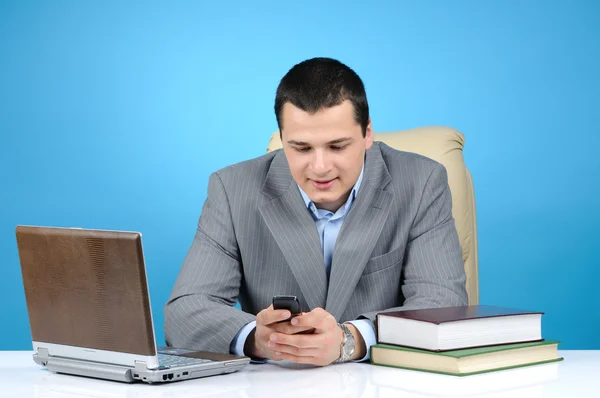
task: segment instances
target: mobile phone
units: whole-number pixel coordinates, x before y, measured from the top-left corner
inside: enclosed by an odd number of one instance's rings
[[[289,310],[291,314],[290,319],[295,316],[301,314],[301,307],[298,299],[296,296],[288,295],[277,295],[273,297],[273,308],[276,310]]]

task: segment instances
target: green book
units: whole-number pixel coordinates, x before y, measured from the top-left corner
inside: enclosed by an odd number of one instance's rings
[[[464,376],[507,369],[560,361],[564,359],[558,355],[558,347],[559,341],[550,341],[545,340],[535,342],[511,344],[438,352],[385,344],[376,344],[371,347],[371,364],[459,376]]]

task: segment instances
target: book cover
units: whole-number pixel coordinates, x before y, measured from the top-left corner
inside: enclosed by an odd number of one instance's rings
[[[378,318],[384,316],[396,317],[437,324],[475,319],[509,316],[519,315],[544,314],[544,312],[522,310],[495,306],[481,305],[473,306],[447,307],[416,310],[397,311],[391,312],[384,312],[377,314]]]
[[[549,340],[541,340],[543,341],[529,342],[525,343],[507,344],[492,346],[462,349],[446,351],[432,351],[392,345],[386,344],[376,344],[371,347],[371,349],[376,348],[381,348],[401,351],[422,353],[425,354],[439,356],[446,356],[456,358],[462,358],[477,355],[488,354],[496,352],[547,345],[556,345],[561,343],[559,341]]]
[[[461,373],[462,372],[447,372],[419,367],[399,366],[378,362],[376,353],[378,349],[391,350],[419,353],[434,356],[443,356],[457,359],[494,353],[504,351],[548,345],[557,345],[561,342],[550,340],[543,340],[541,341],[524,343],[506,344],[495,346],[491,346],[438,352],[416,349],[407,347],[384,344],[376,344],[371,347],[371,363],[375,365],[382,366],[440,374],[456,376],[467,376],[523,367],[543,364],[562,361],[562,357],[553,358],[546,360],[531,362],[526,362],[511,366],[500,367],[478,371]]]

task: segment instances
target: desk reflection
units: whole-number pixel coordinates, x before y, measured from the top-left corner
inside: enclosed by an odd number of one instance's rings
[[[506,397],[517,398],[522,397],[533,398],[547,396],[545,388],[558,379],[558,363],[541,365],[461,377],[374,366],[368,369],[370,382],[375,386],[375,397],[380,398],[394,397],[405,398],[462,397],[479,398]]]
[[[374,396],[370,389],[370,384],[368,378],[368,368],[372,365],[351,363],[334,365],[318,368],[310,366],[281,362],[271,368],[267,373],[255,368],[251,368],[245,374],[250,385],[245,391],[244,397],[253,398],[262,398],[271,396],[285,398],[307,398],[311,397],[344,398],[365,398]]]
[[[600,374],[600,351],[563,351],[564,362],[522,368],[465,377],[448,376],[355,363],[316,368],[288,363],[273,363],[262,365],[250,365],[241,372],[162,385],[126,384],[50,373],[33,364],[30,352],[0,352],[0,397],[22,398],[39,397],[61,398],[88,397],[102,398],[107,397],[122,398],[145,397],[151,398],[176,397],[209,397],[222,398],[317,397],[334,398],[338,397],[383,398],[391,397],[410,398],[454,397],[465,396],[473,398],[527,397],[560,398],[568,397],[589,398],[600,398],[600,384],[597,379]]]
[[[53,373],[41,370],[40,375],[35,379],[34,394],[35,398],[64,398],[83,397],[106,398],[169,398],[173,397],[184,398],[208,397],[221,398],[260,398],[271,397],[285,398],[336,397],[353,398],[374,397],[372,393],[365,396],[365,390],[368,384],[367,364],[344,364],[320,368],[283,362],[278,362],[261,365],[250,365],[240,372],[230,374],[172,383],[151,385],[143,384],[128,384]]]
[[[321,368],[284,362],[274,362],[269,364],[248,366],[243,371],[231,374],[165,384],[127,384],[51,373],[41,370],[35,380],[34,396],[38,398],[64,398],[83,397],[106,398],[198,398],[202,397],[221,398],[309,398],[313,397],[340,398],[385,398],[390,397],[411,398],[454,397],[467,396],[475,398],[508,396],[533,398],[548,396],[548,385],[558,378],[558,364],[550,364],[464,377],[457,377],[353,363],[336,365]]]

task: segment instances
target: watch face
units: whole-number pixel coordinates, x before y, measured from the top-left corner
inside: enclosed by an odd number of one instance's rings
[[[346,345],[344,347],[344,352],[345,356],[349,357],[354,353],[355,347],[355,346],[353,341],[348,341]]]
[[[354,337],[349,329],[346,325],[342,324],[338,324],[342,331],[344,335],[343,341],[341,347],[341,357],[335,362],[347,362],[355,351],[355,342]]]
[[[354,353],[355,349],[355,342],[354,337],[350,331],[347,327],[345,331],[346,335],[346,341],[343,347],[344,355],[344,357],[348,358]]]

